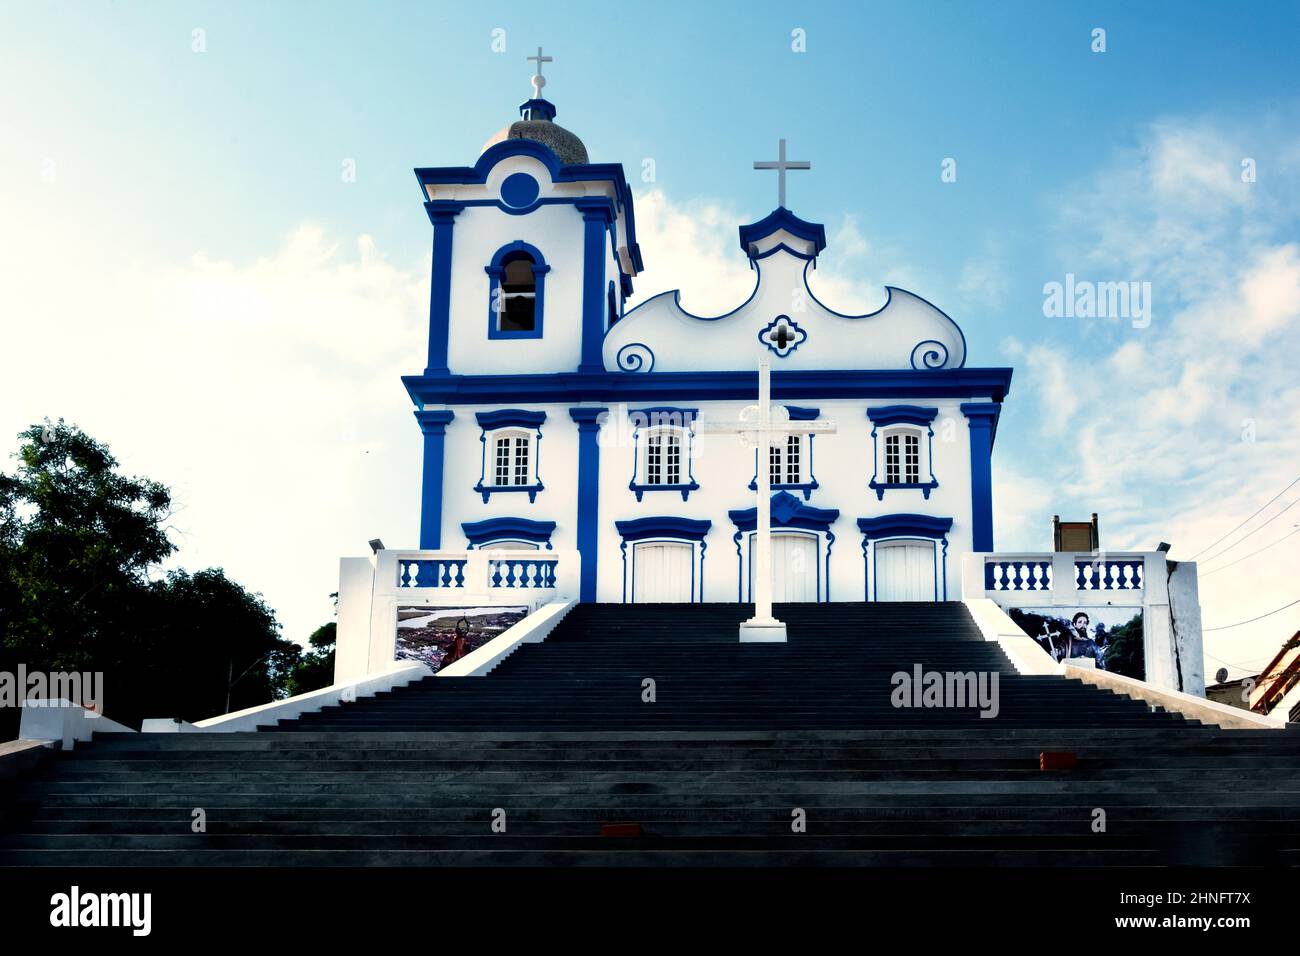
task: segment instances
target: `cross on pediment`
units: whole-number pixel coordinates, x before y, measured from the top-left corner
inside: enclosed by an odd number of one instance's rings
[[[786,171],[791,170],[811,170],[811,163],[807,161],[794,161],[786,159],[786,140],[783,138],[779,140],[778,159],[774,161],[755,161],[752,167],[756,170],[766,170],[773,169],[778,172],[778,184],[779,206],[783,208],[786,207]]]

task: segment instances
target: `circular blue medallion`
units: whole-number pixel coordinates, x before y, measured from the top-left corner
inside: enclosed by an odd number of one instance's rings
[[[539,196],[540,188],[538,182],[531,176],[525,173],[516,173],[506,177],[501,186],[501,198],[504,203],[513,208],[522,208],[533,204]]]

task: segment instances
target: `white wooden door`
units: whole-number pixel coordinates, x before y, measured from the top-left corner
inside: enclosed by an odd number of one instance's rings
[[[683,603],[691,601],[693,584],[692,567],[694,546],[687,543],[659,542],[645,542],[633,544],[633,587],[631,600],[637,603]]]
[[[817,539],[809,535],[773,534],[772,542],[773,602],[816,602],[818,598]],[[750,536],[750,598],[752,602],[756,543],[756,536]]]
[[[874,545],[876,601],[934,601],[936,596],[935,581],[935,547],[932,541],[886,541]]]

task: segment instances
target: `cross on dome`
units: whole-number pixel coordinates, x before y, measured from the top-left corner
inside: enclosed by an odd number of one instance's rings
[[[537,66],[537,73],[533,76],[531,80],[534,91],[534,98],[539,100],[542,96],[542,88],[546,85],[546,81],[543,75],[543,65],[547,62],[554,62],[554,57],[543,55],[543,49],[540,45],[535,56],[526,57],[526,61],[536,62]]]

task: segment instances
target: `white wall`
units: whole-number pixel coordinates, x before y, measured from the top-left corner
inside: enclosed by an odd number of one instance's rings
[[[448,365],[457,374],[502,374],[577,370],[580,361],[581,339],[584,227],[581,214],[571,205],[543,206],[526,215],[514,216],[492,207],[469,207],[457,215],[454,230]],[[490,279],[485,269],[501,246],[520,240],[537,247],[550,267],[543,284],[543,337],[523,339],[488,339]]]
[[[960,595],[960,555],[971,548],[970,452],[967,422],[956,399],[803,400],[793,397],[782,402],[820,408],[822,421],[835,421],[837,433],[816,435],[813,441],[812,472],[820,486],[806,503],[815,507],[840,509],[830,561],[830,595],[833,601],[864,600],[864,564],[857,518],[897,513],[917,513],[953,518],[947,557],[948,597],[955,600]],[[696,435],[692,473],[701,486],[684,502],[677,491],[646,492],[640,503],[628,485],[633,473],[634,450],[628,412],[658,403],[611,404],[609,420],[601,431],[598,599],[610,603],[623,598],[623,557],[615,521],[655,515],[673,515],[712,521],[704,563],[704,599],[711,601],[735,601],[738,565],[729,510],[754,507],[755,495],[747,487],[754,474],[754,452],[731,435]],[[452,551],[467,546],[461,524],[493,517],[516,516],[557,522],[552,542],[555,549],[576,549],[578,430],[565,405],[520,404],[522,408],[545,411],[538,465],[544,489],[532,504],[524,493],[493,493],[486,504],[473,488],[480,478],[483,446],[474,413],[508,407],[504,404],[455,407],[455,420],[447,428],[444,477],[443,547]],[[934,473],[939,484],[927,501],[920,490],[890,490],[881,501],[868,486],[873,470],[871,427],[865,409],[893,404],[912,404],[939,408],[932,448]],[[678,406],[698,409],[702,420],[735,421],[745,402],[682,402]]]

